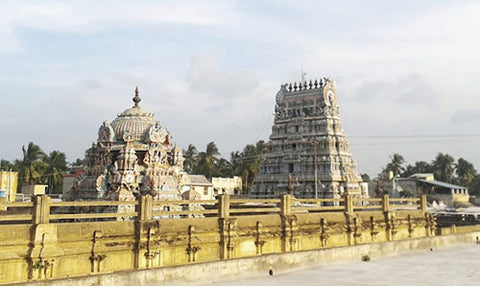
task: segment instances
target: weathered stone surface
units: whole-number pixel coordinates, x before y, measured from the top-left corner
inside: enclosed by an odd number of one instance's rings
[[[64,200],[78,200],[97,199],[130,201],[135,199],[138,195],[152,195],[159,199],[170,198],[180,198],[181,187],[185,181],[186,174],[183,170],[183,157],[182,152],[172,140],[170,133],[155,119],[154,114],[148,112],[139,106],[140,98],[136,89],[134,99],[134,106],[119,114],[110,125],[107,120],[99,127],[97,144],[93,143],[91,148],[86,150],[84,162],[84,173],[78,177],[71,190],[64,195]]]
[[[287,180],[291,174],[293,189],[293,195],[298,198],[339,198],[346,194],[350,194],[365,198],[368,194],[368,184],[363,184],[360,175],[356,170],[356,164],[349,150],[349,145],[343,128],[338,105],[335,85],[333,80],[325,78],[319,81],[291,85],[283,84],[276,96],[275,117],[271,135],[267,144],[267,151],[264,155],[254,187],[249,196],[255,198],[272,198],[284,193],[289,193]],[[317,177],[317,185],[314,184]]]

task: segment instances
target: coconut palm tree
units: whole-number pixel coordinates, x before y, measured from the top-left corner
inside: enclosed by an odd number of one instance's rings
[[[473,165],[473,164],[462,158],[459,158],[456,163],[453,164],[455,172],[456,172],[458,178],[459,184],[460,184],[467,187],[471,187],[474,181],[477,172]]]
[[[245,191],[249,191],[251,188],[255,178],[259,172],[259,167],[262,157],[266,150],[266,145],[264,141],[259,141],[254,145],[249,144],[243,148],[242,152],[231,152],[231,162],[233,166],[234,170],[234,175],[242,177],[243,189]]]
[[[49,155],[44,157],[43,160],[45,162],[46,166],[44,178],[44,182],[48,184],[49,188],[49,193],[60,192],[59,188],[60,188],[63,182],[63,174],[65,174],[67,167],[66,155],[62,152],[54,150]]]
[[[233,167],[231,163],[227,160],[223,158],[221,158],[217,161],[215,169],[214,174],[213,176],[218,177],[233,177]]]
[[[198,164],[194,170],[194,173],[205,175],[209,180],[215,173],[215,166],[218,160],[217,156],[221,155],[220,154],[218,149],[215,143],[211,142],[207,144],[206,151],[204,152],[200,152],[198,155],[199,161],[198,159]]]
[[[433,171],[432,165],[424,161],[416,161],[414,165],[407,165],[407,166],[403,174],[402,173],[402,177],[408,177],[414,174],[419,173],[432,173]]]
[[[45,155],[45,154],[40,147],[32,142],[30,142],[26,148],[22,145],[23,156],[23,160],[19,163],[21,168],[20,173],[20,178],[24,181],[21,181],[25,184],[32,184],[40,181],[46,166],[42,159]]]
[[[184,170],[188,173],[192,173],[198,163],[198,152],[196,148],[193,144],[189,144],[187,150],[183,150],[184,162]]]
[[[404,169],[403,165],[405,162],[405,160],[403,156],[397,153],[394,153],[394,154],[390,156],[391,160],[391,162],[387,164],[386,168],[383,171],[387,173],[391,172],[389,171],[393,172],[393,175],[396,176],[403,175],[401,174],[405,171],[405,167]]]
[[[447,154],[439,153],[438,153],[436,157],[433,161],[432,164],[435,177],[437,180],[446,182],[450,182],[453,180],[454,168],[453,164],[455,162],[453,157]]]

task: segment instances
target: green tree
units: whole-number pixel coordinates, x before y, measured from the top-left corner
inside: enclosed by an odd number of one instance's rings
[[[192,173],[195,169],[195,168],[198,164],[198,152],[196,148],[193,144],[189,144],[188,148],[187,149],[182,151],[184,158],[184,168],[185,172],[190,173]]]
[[[14,163],[11,162],[7,160],[3,159],[1,159],[0,162],[0,170],[8,171],[11,170],[15,170],[15,166]]]
[[[472,195],[476,195],[478,198],[480,195],[480,174],[477,174],[474,179],[472,185],[469,190],[469,194]]]
[[[266,145],[264,141],[259,141],[254,145],[249,144],[245,146],[242,152],[237,151],[231,153],[231,162],[233,166],[234,171],[234,175],[242,177],[243,190],[246,192],[250,190],[252,186],[253,182],[259,171],[259,167],[262,157],[266,150]]]
[[[453,178],[454,171],[454,167],[453,165],[455,161],[454,158],[447,154],[440,153],[439,152],[434,160],[433,159],[432,166],[435,178],[440,181],[448,182],[452,182]]]
[[[210,180],[212,176],[216,174],[215,172],[216,164],[218,160],[217,156],[221,155],[220,154],[215,142],[211,142],[207,144],[205,152],[198,153],[198,164],[195,168],[193,172],[196,174],[200,174],[205,175]]]
[[[459,158],[456,163],[453,164],[458,181],[459,184],[468,187],[472,187],[476,176],[477,172],[473,165],[473,164],[462,158]]]
[[[84,168],[83,167],[83,160],[79,158],[76,159],[76,160],[72,162],[67,164],[67,172],[70,173],[75,173],[76,170]]]
[[[45,163],[41,159],[46,156],[40,147],[32,142],[30,142],[26,148],[22,146],[23,155],[23,159],[19,162],[20,168],[20,177],[22,184],[33,184],[41,181],[42,176],[46,167]]]
[[[223,158],[221,158],[217,161],[213,176],[216,177],[233,177],[233,167],[231,163],[227,160]]]
[[[414,174],[419,173],[432,173],[433,171],[432,165],[424,161],[417,161],[413,166],[408,164],[403,174],[402,173],[402,177],[408,177]]]
[[[371,179],[370,180],[370,176],[366,173],[362,173],[361,176],[363,182],[365,182],[369,183]]]
[[[401,175],[402,175],[405,170],[405,167],[404,169],[403,165],[405,162],[404,157],[401,155],[397,153],[394,153],[394,154],[390,156],[391,160],[391,162],[387,164],[386,168],[382,171],[385,173],[389,173],[391,171],[393,172],[394,176]]]
[[[46,166],[44,178],[44,183],[48,184],[49,189],[49,193],[60,193],[61,191],[63,180],[63,174],[65,174],[67,167],[66,155],[62,152],[54,150],[47,156],[42,157],[44,162],[45,162]]]

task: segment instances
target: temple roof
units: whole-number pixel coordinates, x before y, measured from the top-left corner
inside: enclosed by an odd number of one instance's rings
[[[141,100],[138,94],[138,86],[135,91],[135,97],[133,98],[134,106],[125,110],[124,112],[118,114],[118,116],[111,124],[115,136],[114,140],[119,141],[125,141],[125,134],[128,132],[132,136],[131,140],[135,141],[146,142],[149,134],[150,129],[155,126],[160,127],[159,122],[155,119],[154,114],[147,111],[138,105]]]

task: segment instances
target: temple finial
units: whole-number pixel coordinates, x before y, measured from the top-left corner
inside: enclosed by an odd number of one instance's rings
[[[138,104],[141,100],[140,96],[139,98],[139,93],[138,86],[136,86],[135,93],[135,97],[132,99],[135,104],[135,106],[138,106]]]

